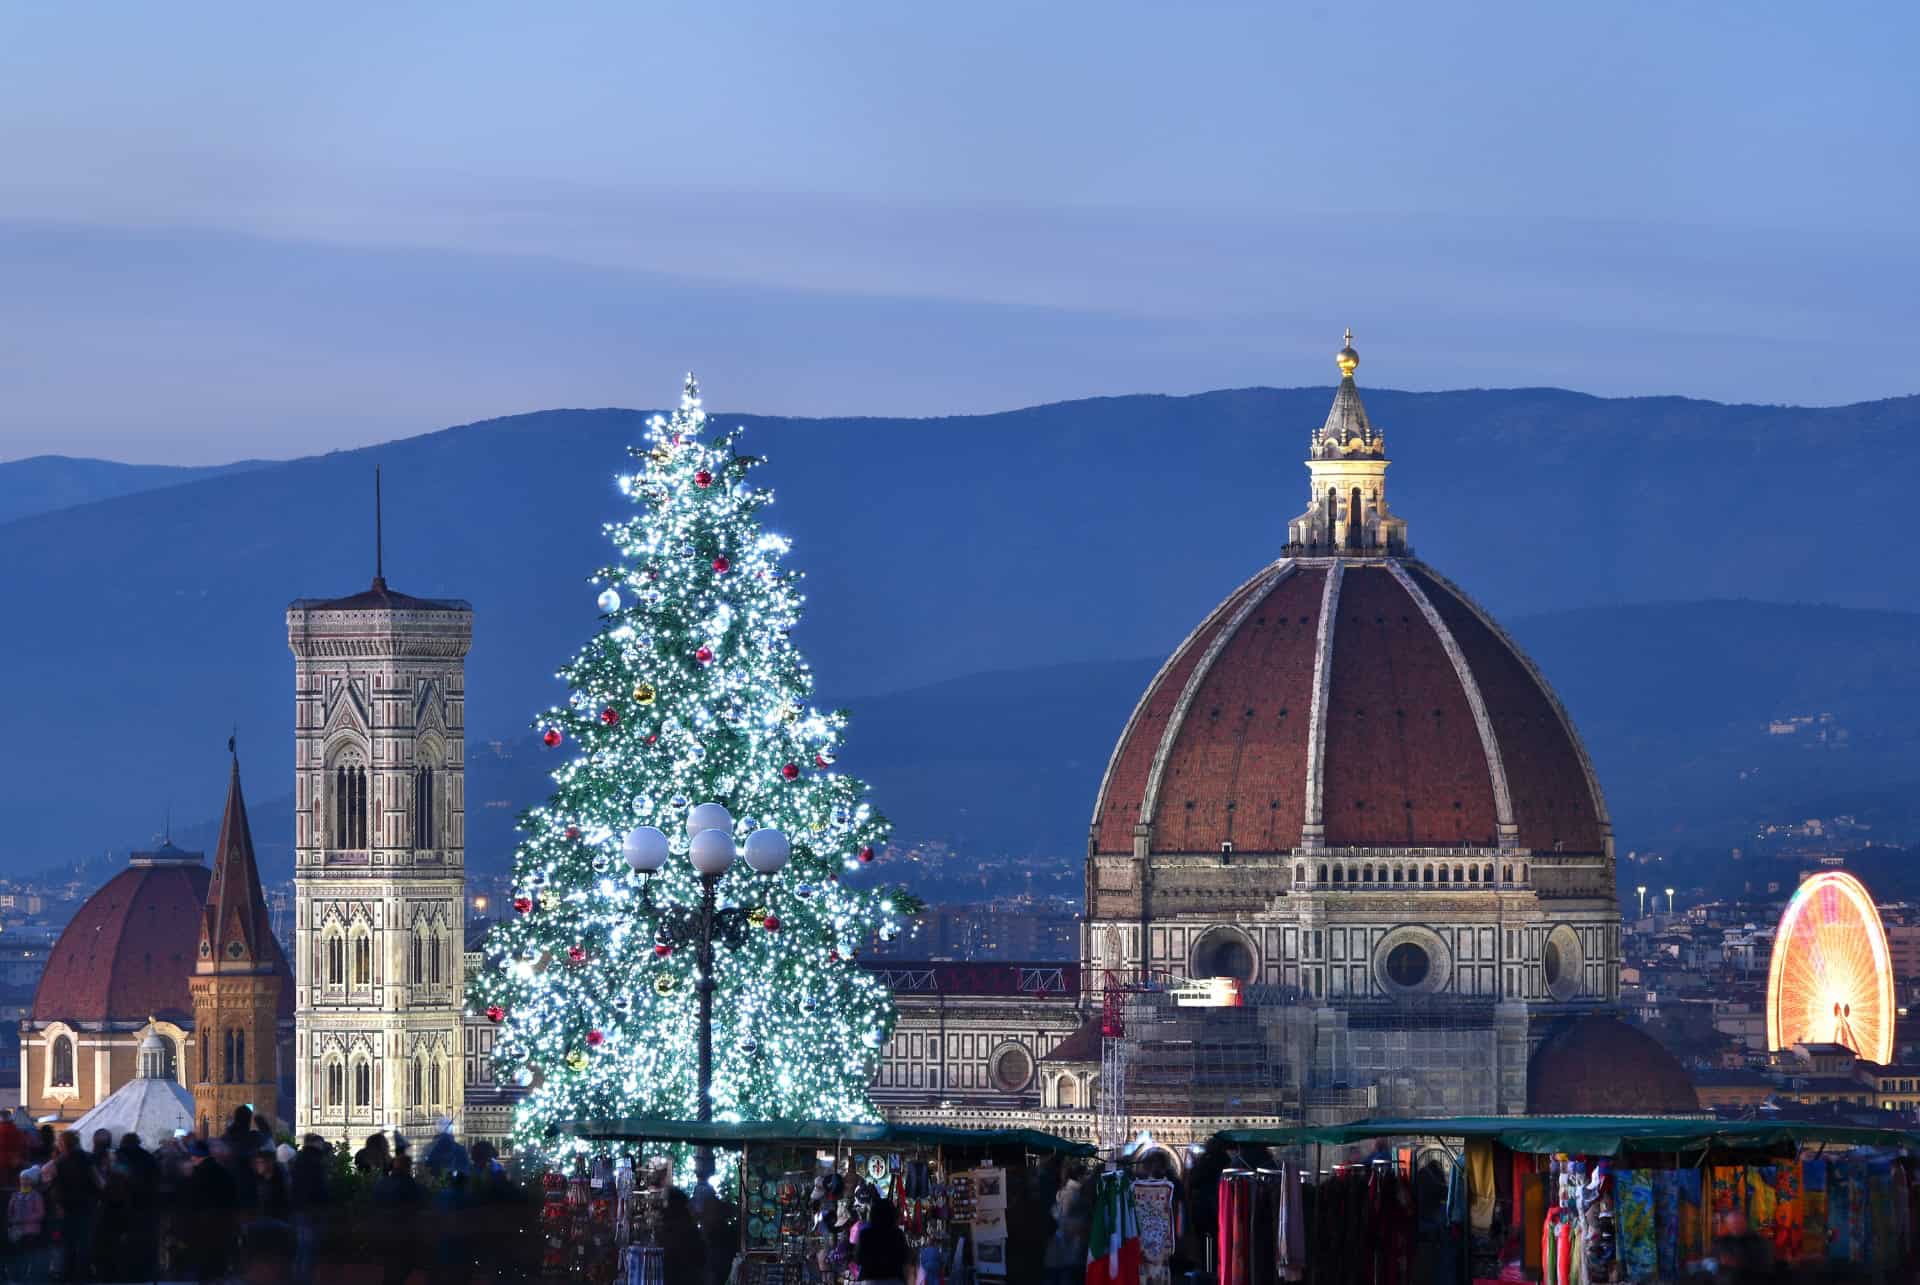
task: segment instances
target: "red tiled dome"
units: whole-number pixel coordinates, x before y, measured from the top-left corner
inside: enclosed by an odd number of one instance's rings
[[[211,872],[196,860],[173,860],[134,863],[114,876],[81,906],[52,949],[36,990],[30,1020],[35,1023],[144,1023],[150,1017],[190,1024],[193,1016],[188,980],[193,973]],[[293,984],[277,944],[273,948],[281,977],[281,1017],[292,1016]]]
[[[1095,808],[1092,837],[1095,854],[1131,854],[1137,826],[1149,826],[1150,852],[1163,853],[1287,852],[1314,838],[1327,848],[1525,848],[1538,852],[1603,853],[1611,846],[1603,799],[1578,738],[1550,689],[1510,639],[1454,586],[1412,558],[1306,558],[1276,561],[1228,597],[1175,652],[1148,687],[1111,757]]]
[[[1611,1015],[1591,1014],[1565,1022],[1548,1035],[1529,1060],[1527,1113],[1542,1115],[1649,1115],[1694,1113],[1701,1109],[1687,1070],[1653,1036]]]

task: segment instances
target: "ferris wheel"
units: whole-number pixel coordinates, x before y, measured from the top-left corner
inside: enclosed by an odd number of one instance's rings
[[[1803,1042],[1844,1044],[1865,1060],[1883,1064],[1893,1060],[1895,1005],[1890,951],[1877,909],[1863,884],[1849,873],[1826,870],[1804,881],[1786,908],[1776,933],[1769,973],[1768,1000],[1769,1049],[1777,1051]]]

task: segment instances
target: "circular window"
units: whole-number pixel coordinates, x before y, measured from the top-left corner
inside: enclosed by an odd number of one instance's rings
[[[1205,934],[1194,949],[1192,971],[1196,978],[1222,977],[1250,983],[1255,977],[1255,960],[1251,943],[1241,934],[1231,929],[1217,928]]]
[[[1431,970],[1431,962],[1428,953],[1413,941],[1403,941],[1387,954],[1385,968],[1389,979],[1400,987],[1415,988],[1425,981]]]
[[[1556,1000],[1567,1001],[1576,998],[1581,993],[1584,958],[1577,935],[1570,926],[1563,924],[1554,928],[1543,945],[1541,958],[1543,978],[1549,994]]]
[[[1375,944],[1372,957],[1373,980],[1377,991],[1392,997],[1410,999],[1448,989],[1452,967],[1452,957],[1447,943],[1440,935],[1422,926],[1404,925],[1387,933]]]
[[[1003,1092],[1016,1092],[1026,1087],[1033,1073],[1033,1059],[1024,1047],[1017,1045],[1007,1045],[995,1054],[990,1065],[991,1078],[995,1088]]]

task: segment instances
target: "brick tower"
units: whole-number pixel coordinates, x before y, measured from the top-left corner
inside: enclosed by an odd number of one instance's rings
[[[273,1112],[278,1090],[278,1011],[282,981],[243,800],[236,756],[232,765],[228,795],[201,923],[194,973],[189,983],[194,1013],[195,1045],[191,1075],[196,1119],[203,1129],[222,1130],[240,1104]]]

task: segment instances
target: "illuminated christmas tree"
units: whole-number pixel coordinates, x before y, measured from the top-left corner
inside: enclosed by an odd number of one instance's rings
[[[514,866],[514,913],[488,938],[489,964],[473,984],[473,1002],[498,1024],[495,1063],[502,1078],[530,1088],[516,1119],[516,1143],[548,1154],[571,1143],[546,1137],[548,1124],[569,1118],[697,1118],[698,954],[685,935],[701,910],[702,882],[689,860],[689,812],[710,801],[728,809],[728,838],[747,852],[713,887],[725,930],[714,941],[712,1116],[720,1120],[876,1119],[866,1088],[894,1017],[887,989],[855,960],[864,942],[896,934],[919,903],[855,874],[872,861],[887,832],[859,781],[835,770],[846,717],[811,707],[812,674],[789,636],[801,613],[800,575],[782,565],[789,542],[760,528],[757,515],[774,497],[746,480],[757,459],[735,452],[738,430],[710,435],[696,384],[689,378],[678,412],[651,420],[639,471],[618,481],[640,512],[607,528],[619,560],[599,573],[602,627],[561,674],[572,696],[538,723],[548,751],[563,757],[550,801],[526,815]],[[781,845],[783,831],[792,857],[775,875],[756,872]]]

